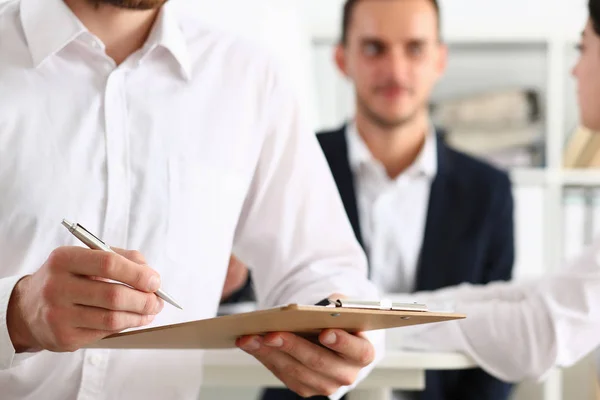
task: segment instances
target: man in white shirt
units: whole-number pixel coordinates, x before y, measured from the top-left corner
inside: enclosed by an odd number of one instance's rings
[[[324,158],[293,93],[268,55],[255,46],[209,28],[158,0],[12,0],[0,5],[0,216],[0,398],[5,399],[195,399],[201,382],[201,351],[121,351],[81,349],[88,344],[119,330],[207,318],[216,315],[231,249],[257,268],[253,270],[260,307],[294,302],[313,303],[335,292],[360,297],[377,297],[377,289],[367,280],[365,256],[354,237]],[[354,335],[328,329],[320,334],[321,347],[290,334],[273,333],[263,338],[242,337],[237,344],[262,362],[291,389],[303,395],[328,394],[337,399],[368,372],[383,340],[380,332]],[[111,245],[123,249],[116,255],[85,248],[60,224],[63,218],[80,222]],[[160,287],[175,297],[185,310],[164,305],[153,292]],[[110,284],[108,278],[131,286]]]

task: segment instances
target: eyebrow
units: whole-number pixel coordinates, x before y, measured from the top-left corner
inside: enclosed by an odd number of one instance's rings
[[[407,44],[412,45],[423,45],[427,43],[427,41],[426,39],[416,38],[417,39],[412,39],[407,42]]]
[[[379,44],[385,44],[386,42],[382,39],[374,37],[364,37],[360,39],[361,44],[370,44],[374,43]],[[406,41],[406,43],[410,45],[423,44],[427,43],[427,39],[421,38],[414,38]]]
[[[382,44],[385,42],[382,39],[374,37],[364,37],[359,41],[363,44],[367,44],[374,43]]]

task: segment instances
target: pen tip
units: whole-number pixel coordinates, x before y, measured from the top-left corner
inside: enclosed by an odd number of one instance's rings
[[[62,220],[62,225],[66,227],[67,228],[71,228],[73,225],[74,224],[69,221],[65,219]]]

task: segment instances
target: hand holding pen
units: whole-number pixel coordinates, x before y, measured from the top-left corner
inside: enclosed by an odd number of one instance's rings
[[[76,223],[72,223],[66,220],[63,220],[62,224],[77,238],[91,249],[115,253],[111,248],[81,225]],[[159,297],[181,310],[183,308],[169,295],[161,289],[159,287],[155,293]],[[144,259],[143,258],[140,254],[138,258]],[[143,259],[141,263],[146,263]]]
[[[60,352],[74,351],[114,333],[128,329],[148,325],[163,308],[164,302],[156,293],[160,287],[160,276],[146,264],[143,256],[134,251],[114,250],[117,252],[92,250],[77,246],[59,248],[53,251],[42,266],[34,273],[21,279],[14,288],[9,303],[7,317],[9,335],[17,353],[44,350]],[[116,281],[124,284],[116,284],[107,281]]]

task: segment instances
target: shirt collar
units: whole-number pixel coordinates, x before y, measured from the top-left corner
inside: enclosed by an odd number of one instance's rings
[[[151,33],[147,41],[147,46],[151,49],[158,47],[162,47],[168,50],[179,65],[183,75],[186,80],[191,79],[192,73],[192,65],[187,42],[183,30],[178,21],[177,14],[171,1],[167,2],[161,9]]]
[[[35,67],[40,66],[46,59],[62,50],[66,46],[83,34],[88,33],[87,29],[62,0],[21,0],[21,21]],[[191,77],[191,62],[187,44],[184,33],[179,25],[176,14],[168,2],[161,9],[151,33],[146,43],[146,48],[150,51],[157,47],[163,47],[168,50],[181,67],[182,74],[188,81]]]
[[[21,0],[20,8],[21,20],[24,32],[33,61],[35,67],[39,66],[49,57],[55,54],[61,50],[80,35],[87,30],[62,0]]]
[[[435,128],[430,124],[430,130],[426,136],[424,145],[415,161],[402,175],[417,176],[424,176],[432,180],[437,173],[438,166],[437,159],[437,146]],[[355,122],[350,122],[347,127],[346,132],[348,147],[348,157],[352,170],[356,171],[365,166],[372,165],[380,165],[380,162],[374,158],[361,136],[359,135]]]

